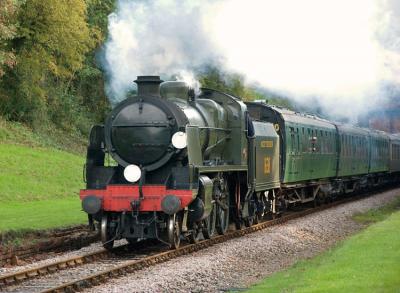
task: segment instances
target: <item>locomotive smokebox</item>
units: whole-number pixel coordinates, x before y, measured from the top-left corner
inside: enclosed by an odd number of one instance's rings
[[[137,93],[139,96],[142,95],[149,95],[156,96],[160,97],[160,84],[164,81],[160,79],[160,76],[138,76],[136,81],[135,82],[137,85]]]

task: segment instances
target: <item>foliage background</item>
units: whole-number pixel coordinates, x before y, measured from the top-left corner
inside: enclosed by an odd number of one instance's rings
[[[65,133],[66,137],[87,136],[90,126],[95,123],[101,123],[111,107],[105,92],[106,75],[100,63],[102,47],[107,38],[108,15],[115,10],[116,0],[0,0],[0,114],[5,120],[21,122],[37,132]],[[248,100],[259,99],[266,99],[266,94],[254,88],[246,87],[243,77],[238,74],[227,73],[214,66],[209,66],[197,72],[201,85],[230,93]],[[271,96],[267,98],[270,102],[290,107],[288,101]]]

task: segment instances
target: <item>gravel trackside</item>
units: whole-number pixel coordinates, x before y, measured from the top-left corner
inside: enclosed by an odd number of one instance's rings
[[[187,256],[183,256],[167,262],[112,280],[106,284],[89,289],[85,292],[184,292],[217,292],[226,291],[247,287],[268,275],[288,267],[301,259],[312,257],[332,246],[342,239],[360,230],[363,226],[354,222],[351,218],[353,214],[383,205],[400,195],[400,189],[395,189],[360,200],[320,212],[251,234],[216,245]]]

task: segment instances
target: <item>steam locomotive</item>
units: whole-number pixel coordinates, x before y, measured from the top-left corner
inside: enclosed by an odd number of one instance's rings
[[[266,216],[273,217],[282,213],[290,206],[311,202],[317,204],[351,192],[400,179],[400,137],[347,125],[342,125],[318,118],[269,105],[264,102],[244,103],[240,98],[214,90],[203,88],[198,96],[185,82],[172,81],[164,82],[157,76],[139,76],[136,81],[138,90],[136,96],[128,98],[116,106],[109,115],[104,125],[96,125],[91,130],[85,168],[86,189],[79,191],[83,209],[88,215],[89,225],[94,228],[98,222],[104,248],[111,249],[115,240],[124,238],[131,243],[143,239],[158,239],[173,248],[178,248],[183,237],[194,243],[201,237],[209,238],[216,234],[225,234],[231,222],[239,229],[243,224],[249,226]]]

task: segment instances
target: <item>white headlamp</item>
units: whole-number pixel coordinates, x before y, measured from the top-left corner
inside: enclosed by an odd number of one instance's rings
[[[182,149],[186,147],[187,145],[187,137],[186,133],[179,131],[180,132],[176,132],[172,137],[172,145],[177,149]]]
[[[131,164],[133,165],[128,165],[124,170],[124,176],[127,181],[132,183],[137,182],[140,178],[142,173],[140,168],[136,165],[135,165]]]

